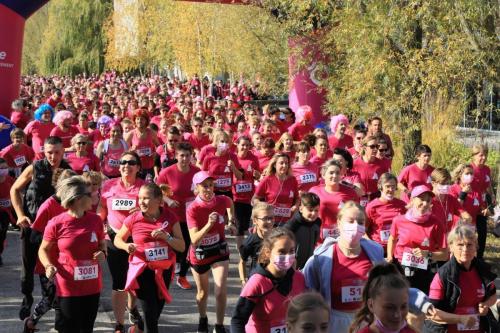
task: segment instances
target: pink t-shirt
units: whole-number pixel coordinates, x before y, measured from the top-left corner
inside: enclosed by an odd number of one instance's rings
[[[58,125],[51,130],[50,135],[51,136],[56,136],[62,139],[63,145],[64,148],[68,148],[71,147],[71,139],[77,134],[79,134],[79,129],[75,126],[70,126],[67,131],[63,131]]]
[[[298,184],[294,176],[288,176],[284,181],[280,181],[275,175],[270,175],[263,178],[258,185],[255,192],[255,196],[274,206],[275,223],[285,223],[291,216],[291,207],[294,205],[298,198]]]
[[[131,142],[131,146],[135,146],[135,151],[139,156],[141,160],[142,168],[145,169],[152,169],[154,166],[154,156],[156,148],[153,141],[153,133],[151,130],[147,130],[147,133],[145,137],[139,137],[136,130],[134,130]]]
[[[202,170],[208,171],[211,176],[214,177],[215,189],[217,191],[221,191],[226,192],[231,190],[232,186],[233,173],[231,169],[228,165],[229,160],[233,161],[234,164],[237,169],[242,169],[235,154],[229,152],[220,156],[212,155],[205,158],[202,164]]]
[[[16,148],[11,144],[0,151],[0,156],[6,160],[9,167],[15,169],[20,168],[27,164],[31,164],[34,158],[34,152],[32,148],[25,144],[20,144],[20,146]]]
[[[101,197],[107,208],[107,221],[110,227],[116,232],[120,229],[124,220],[129,214],[130,210],[138,206],[138,193],[141,187],[145,182],[138,177],[132,187],[125,188],[121,179],[122,178],[113,178],[115,179],[110,179],[103,183],[101,193]]]
[[[371,330],[370,326],[365,326],[360,330],[355,333],[377,333],[378,331],[376,332],[372,330]],[[417,332],[407,325],[404,328],[399,331],[399,333],[417,333]]]
[[[390,235],[390,230],[394,217],[404,214],[406,211],[406,203],[403,201],[395,198],[392,200],[384,203],[379,197],[369,202],[365,209],[367,217],[367,221],[366,225],[367,229],[367,235],[373,240],[380,244],[386,249],[388,239]]]
[[[226,196],[222,195],[215,196],[211,201],[207,202],[198,197],[193,202],[187,209],[186,215],[187,224],[189,229],[196,228],[199,230],[207,224],[209,215],[213,212],[217,212],[219,215],[219,219],[201,240],[199,245],[204,246],[214,245],[225,241],[225,236],[224,232],[225,226],[225,218],[228,208],[230,208],[232,204],[232,200]],[[195,246],[191,246],[189,250],[189,260],[191,264],[198,265],[205,265],[227,255],[223,254],[203,259],[197,259],[195,255]]]
[[[104,240],[104,230],[102,221],[96,214],[88,212],[80,218],[74,218],[65,212],[51,219],[45,229],[43,239],[56,244],[58,258],[55,264],[57,269],[56,280],[56,291],[58,296],[66,297],[83,296],[96,294],[101,292],[102,287],[102,272],[98,261],[93,259],[93,254],[99,250],[99,242]]]
[[[444,194],[439,199],[436,195],[432,200],[432,214],[441,222],[445,225],[446,231],[447,233],[453,229],[458,221],[461,213],[465,211],[462,207],[457,198],[448,194]]]
[[[337,215],[344,203],[351,200],[359,203],[359,197],[353,189],[343,184],[339,184],[339,190],[333,193],[327,192],[324,185],[318,185],[311,188],[309,192],[317,194],[320,199],[320,203],[319,216],[321,220],[320,235],[318,243],[322,243],[327,237],[339,237],[339,231],[337,227]]]
[[[195,136],[193,133],[188,133],[185,138],[186,141],[191,144],[194,149],[200,150],[211,143],[210,139],[208,135],[204,134],[200,137]]]
[[[313,149],[311,149],[311,157],[310,162],[317,165],[320,169],[325,162],[333,157],[333,152],[330,150],[327,151],[324,157],[321,157],[317,155],[315,150]]]
[[[477,216],[480,212],[483,205],[482,196],[479,192],[472,190],[467,195],[464,202],[462,204],[463,209],[471,215],[472,219],[472,222],[475,226]],[[461,191],[461,188],[459,184],[455,184],[450,187],[449,191],[449,195],[450,195],[458,199]]]
[[[410,192],[415,186],[422,185],[431,184],[431,179],[430,175],[435,168],[429,165],[423,170],[419,168],[416,164],[412,164],[405,167],[400,173],[398,177],[398,182],[404,185]],[[403,198],[404,202],[408,202],[409,200],[408,196],[404,193]]]
[[[476,165],[472,163],[472,164],[474,175],[473,181],[471,185],[474,190],[482,194],[483,195],[491,185],[491,171],[489,167],[485,165],[483,166],[476,166]],[[483,201],[485,200],[483,197]]]
[[[210,144],[211,145],[207,145],[202,148],[198,156],[198,161],[200,164],[201,165],[206,157],[214,155],[216,151],[216,147]]]
[[[43,123],[37,120],[29,122],[24,131],[27,136],[29,140],[30,137],[32,141],[32,147],[35,153],[35,159],[37,160],[45,158],[43,151],[44,142],[47,137],[49,137],[52,130],[56,126],[51,122]]]
[[[304,137],[308,134],[312,133],[314,131],[314,127],[308,124],[309,125],[303,125],[300,123],[296,123],[294,124],[288,128],[288,132],[292,135],[294,141],[302,141]]]
[[[175,200],[179,203],[179,207],[171,208],[181,222],[186,222],[186,209],[195,198],[193,191],[194,187],[192,180],[194,175],[199,171],[199,168],[191,165],[189,171],[186,173],[179,171],[177,163],[162,170],[159,175],[156,182],[158,184],[166,184],[170,187],[173,194],[171,199]]]
[[[355,160],[354,159],[353,170],[358,172],[361,178],[361,183],[363,187],[366,194],[370,194],[378,192],[378,188],[377,184],[379,179],[382,174],[388,171],[385,165],[381,160],[377,159],[371,163],[367,163],[361,158],[359,158]]]
[[[478,314],[478,304],[483,301],[486,292],[476,268],[472,268],[470,271],[460,270],[459,274],[458,287],[460,288],[461,292],[460,296],[456,305],[455,314]],[[443,284],[438,273],[436,273],[430,287],[429,298],[433,300],[443,300],[445,297],[445,292]],[[447,325],[449,333],[458,333],[464,331],[458,329],[456,324]],[[479,327],[476,329],[466,331],[471,332],[479,333],[480,331]]]
[[[352,147],[353,147],[353,139],[350,135],[346,134],[340,139],[336,138],[333,134],[328,139],[329,146],[332,151],[336,148],[341,148],[346,150]]]
[[[401,261],[404,252],[411,252],[411,249],[418,248],[425,250],[435,251],[437,250],[447,248],[446,237],[446,233],[443,224],[438,221],[435,217],[431,215],[428,220],[422,223],[417,223],[409,221],[404,214],[394,217],[390,233],[393,238],[397,239],[397,243],[394,252],[394,257]]]
[[[365,283],[369,272],[372,267],[372,263],[362,249],[358,256],[354,258],[346,257],[339,248],[337,244],[332,247],[333,255],[333,259],[331,279],[331,308],[338,311],[353,311],[362,307],[362,295]]]
[[[67,163],[68,162],[72,169],[72,170],[81,175],[86,171],[99,171],[101,170],[100,166],[100,162],[98,158],[94,154],[90,155],[88,154],[85,156],[78,157],[73,151],[66,156]]]
[[[258,159],[249,151],[245,157],[240,157],[236,156],[242,172],[243,172],[242,179],[238,180],[234,176],[233,179],[234,183],[232,189],[233,197],[233,201],[250,204],[252,198],[255,192],[254,180],[253,173],[255,171],[259,171],[259,166]]]
[[[311,188],[319,184],[320,174],[319,168],[317,164],[312,163],[308,162],[305,166],[295,162],[292,166],[292,172],[297,181],[299,187],[299,191],[307,192]]]
[[[116,177],[120,176],[119,165],[120,159],[122,154],[126,151],[125,146],[125,142],[119,144],[118,148],[112,147],[110,143],[106,152],[103,151],[103,159],[101,165],[103,174],[109,177]]]
[[[156,239],[151,236],[152,231],[160,228],[172,235],[173,233],[173,227],[178,221],[177,217],[167,208],[162,208],[161,214],[157,219],[153,221],[146,219],[141,211],[136,212],[126,218],[123,223],[130,232],[134,243],[138,245],[137,251],[135,251],[133,255],[141,258],[147,261],[145,252],[158,248],[167,247],[167,253],[162,254],[164,259],[175,262],[176,253],[165,241]]]
[[[56,197],[52,196],[45,200],[42,204],[38,210],[35,220],[31,226],[31,228],[41,233],[43,233],[50,219],[56,216],[61,214],[66,211],[61,205],[55,198]]]
[[[253,274],[243,288],[240,297],[244,297],[255,303],[254,309],[245,328],[245,332],[249,333],[272,332],[285,332],[286,323],[285,322],[287,309],[289,302],[293,297],[302,293],[306,290],[304,275],[299,271],[295,271],[292,278],[292,287],[288,295],[282,295],[274,286],[272,280],[267,277],[260,274]],[[255,296],[266,294],[264,297],[255,297]],[[277,329],[284,328],[281,330]]]

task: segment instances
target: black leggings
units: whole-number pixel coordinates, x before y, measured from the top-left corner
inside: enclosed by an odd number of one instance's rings
[[[129,255],[126,251],[119,249],[115,247],[113,242],[116,235],[115,233],[108,233],[111,239],[110,241],[107,241],[108,252],[106,258],[111,275],[112,279],[112,290],[123,290],[125,287],[127,277],[128,267],[128,261]],[[131,243],[131,237],[126,241]]]
[[[30,240],[31,236],[32,230],[31,228],[21,228],[21,252],[22,258],[21,281],[21,290],[25,297],[31,299],[34,287],[34,269],[36,264],[36,260],[40,244],[35,244]]]
[[[40,276],[39,274],[42,295],[42,299],[35,305],[33,312],[32,318],[35,324],[39,321],[41,317],[51,309],[56,307],[56,322],[58,322],[58,318],[60,315],[60,308],[59,310],[55,303],[56,290],[54,282],[48,279],[47,279],[45,275],[41,274]],[[56,325],[57,330],[58,325]]]
[[[7,233],[8,230],[9,220],[5,220],[3,214],[2,215],[0,211],[0,256],[1,256],[4,250]]]
[[[187,259],[187,256],[191,242],[189,232],[189,230],[186,222],[181,222],[179,223],[184,240],[185,246],[185,250],[182,252],[176,252],[176,262],[179,263],[180,267],[178,275],[181,277],[185,277],[189,268],[189,263]]]
[[[58,303],[60,307],[61,313],[60,327],[58,329],[58,333],[92,333],[98,310],[100,294],[93,294],[93,295],[73,297],[58,297]]]
[[[165,304],[165,300],[158,298],[158,289],[156,284],[154,271],[146,268],[143,272],[137,279],[140,288],[137,291],[137,297],[140,301],[143,312],[143,316],[145,323],[145,333],[155,333],[159,332],[158,325],[159,318]],[[163,272],[163,278],[168,289],[171,280],[172,268],[171,268]]]
[[[482,259],[484,254],[486,244],[487,234],[487,217],[486,217],[482,215],[477,215],[476,218],[476,227],[478,238],[478,243],[477,258],[478,258]]]

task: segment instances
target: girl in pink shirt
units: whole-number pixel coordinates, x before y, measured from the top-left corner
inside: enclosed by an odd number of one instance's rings
[[[296,151],[297,161],[292,164],[292,172],[298,183],[298,187],[299,191],[307,192],[311,188],[319,184],[320,172],[319,173],[320,168],[317,165],[310,162],[310,147],[308,143],[303,141],[299,143]]]
[[[103,141],[98,144],[96,151],[96,156],[100,159],[101,163],[101,167],[103,174],[109,178],[115,178],[120,176],[120,158],[123,153],[128,150],[128,145],[123,139],[123,133],[120,123],[115,123],[110,126],[110,138]]]
[[[116,247],[130,253],[129,265],[125,290],[129,290],[137,296],[141,303],[147,332],[158,333],[158,321],[164,305],[171,302],[171,296],[168,291],[172,276],[172,271],[175,266],[175,251],[183,251],[185,245],[177,218],[168,208],[160,207],[163,203],[163,194],[160,188],[154,183],[149,183],[142,186],[139,192],[139,203],[140,211],[134,213],[126,218],[114,241]],[[138,321],[136,324],[140,331],[143,327],[142,321]],[[128,240],[131,236],[132,241]]]
[[[432,152],[429,146],[425,145],[419,145],[416,149],[416,157],[417,161],[413,164],[406,167],[401,171],[398,177],[399,184],[398,185],[399,189],[404,193],[402,198],[405,202],[409,202],[409,195],[414,187],[420,185],[429,184],[431,183],[431,179],[430,175],[434,169],[430,164]]]
[[[72,147],[74,150],[74,152],[68,153],[66,159],[74,171],[81,175],[83,172],[92,171],[100,171],[100,164],[99,160],[93,153],[89,153],[87,148],[89,144],[88,137],[82,134],[76,134],[71,140]]]
[[[215,196],[214,191],[214,179],[205,171],[200,171],[193,176],[193,183],[196,188],[197,197],[187,210],[187,223],[192,244],[190,248],[189,257],[193,276],[196,283],[198,292],[196,298],[199,314],[198,332],[208,332],[207,304],[209,289],[209,274],[211,270],[214,279],[216,300],[216,322],[214,332],[221,333],[225,332],[223,324],[227,298],[227,274],[229,266],[229,251],[224,231],[226,225],[230,228],[231,232],[235,233],[234,218],[234,207],[231,199],[223,195]]]
[[[281,332],[286,330],[286,312],[288,303],[292,297],[301,293],[306,290],[304,276],[300,271],[296,271],[293,267],[295,260],[295,239],[293,235],[288,229],[276,228],[269,233],[264,239],[259,258],[259,265],[244,286],[236,305],[231,322],[231,333]]]
[[[61,317],[58,321],[58,331],[66,333],[75,332],[92,332],[99,304],[100,293],[102,288],[102,272],[98,261],[104,261],[107,251],[102,220],[95,214],[88,211],[92,208],[91,193],[88,184],[81,177],[75,176],[64,180],[58,188],[57,195],[61,200],[61,205],[69,211],[53,218],[46,227],[39,253],[40,260],[45,269],[47,278],[56,280],[56,290]]]
[[[363,295],[363,307],[358,311],[350,328],[350,333],[380,333],[384,332],[403,333],[417,333],[414,329],[407,324],[406,317],[408,313],[409,291],[409,284],[397,270],[395,266],[388,264],[381,264],[376,266],[370,271]]]

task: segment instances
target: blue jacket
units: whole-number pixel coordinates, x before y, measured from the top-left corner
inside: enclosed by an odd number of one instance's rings
[[[324,298],[327,303],[331,305],[331,277],[333,260],[332,259],[333,252],[332,247],[337,241],[337,238],[327,237],[321,246],[314,251],[314,255],[309,258],[305,265],[303,272],[305,278],[306,288],[318,291]],[[415,288],[409,288],[409,311],[416,314],[426,313],[431,304],[426,294]],[[384,262],[384,254],[383,247],[374,241],[362,238],[360,242],[361,248],[365,252],[372,263],[374,265]]]

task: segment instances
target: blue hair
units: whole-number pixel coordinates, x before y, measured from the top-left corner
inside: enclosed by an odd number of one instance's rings
[[[39,106],[39,107],[34,113],[34,118],[39,121],[40,121],[42,116],[45,112],[50,111],[51,113],[51,120],[53,119],[54,115],[54,109],[48,104],[43,104]]]

